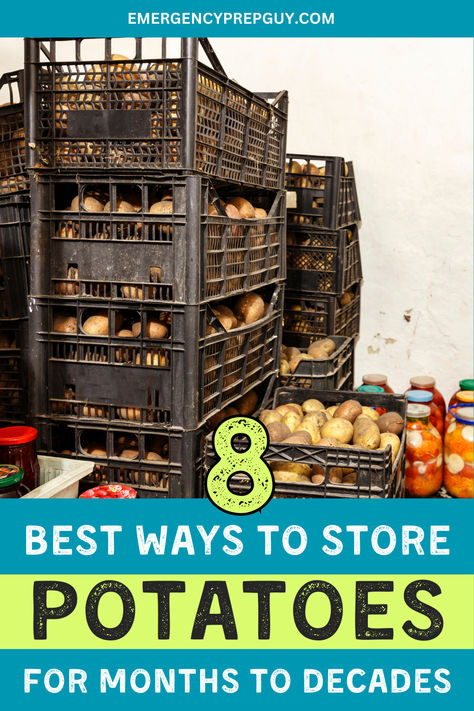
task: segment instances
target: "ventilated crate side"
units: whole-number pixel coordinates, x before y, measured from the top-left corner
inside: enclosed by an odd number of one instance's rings
[[[145,431],[138,426],[115,425],[111,423],[60,423],[51,418],[42,418],[34,422],[39,429],[38,452],[48,454],[59,454],[94,462],[94,472],[81,483],[82,489],[107,483],[122,483],[136,488],[138,498],[190,498],[200,496],[204,453],[204,442],[203,431],[161,430]]]
[[[14,424],[24,423],[27,409],[27,382],[25,357],[26,337],[26,321],[22,319],[0,319],[0,422],[3,426]]]
[[[29,287],[30,247],[30,199],[28,193],[15,193],[15,194],[0,196],[0,318],[23,318],[26,314],[26,304]]]
[[[349,228],[338,230],[326,230],[318,228],[301,226],[288,228],[287,241],[287,285],[289,289],[306,291],[335,296],[339,296],[362,278],[361,260],[357,225],[353,225]]]
[[[25,166],[25,127],[23,97],[23,70],[1,75],[0,80],[0,196],[27,190],[29,183]]]
[[[136,38],[134,58],[127,62],[112,60],[111,39],[102,39],[102,46],[91,60],[84,48],[86,37],[75,40],[35,39],[26,41],[26,71],[32,134],[30,138],[36,146],[30,157],[30,166],[66,169],[122,168],[170,170],[195,170],[217,178],[277,189],[283,189],[287,118],[287,97],[284,91],[275,105],[256,94],[248,91],[218,72],[197,61],[197,40],[183,39],[180,58],[145,58],[141,40]],[[70,60],[62,59],[70,50]]]
[[[230,199],[233,194],[230,188],[215,190],[210,180],[194,176],[133,175],[119,178],[105,175],[67,177],[40,175],[35,189],[39,208],[39,221],[34,225],[32,238],[37,254],[42,256],[34,262],[33,290],[36,295],[61,295],[65,297],[101,297],[124,302],[139,301],[154,304],[173,301],[190,303],[227,297],[274,282],[284,277],[285,214],[283,192],[244,190],[253,205],[266,209],[268,217],[256,220],[230,218],[221,210],[219,198]],[[210,205],[216,214],[209,215]]]
[[[269,305],[267,314],[257,322],[226,333],[207,304],[191,306],[176,304],[163,305],[159,310],[150,310],[144,305],[122,308],[112,301],[60,298],[30,299],[31,322],[38,329],[30,334],[38,386],[34,388],[34,415],[50,415],[63,420],[87,418],[104,421],[124,422],[131,421],[146,426],[177,426],[193,430],[223,407],[277,371],[281,339],[282,285],[278,284],[262,292]],[[108,334],[92,335],[84,331],[84,326],[91,316],[107,316]],[[159,339],[151,330],[157,322],[166,329]],[[67,323],[75,332],[59,332]],[[46,371],[48,388],[41,379]]]
[[[284,342],[294,335],[304,335],[317,338],[322,335],[336,335],[354,338],[358,336],[360,327],[360,315],[361,283],[354,286],[340,297],[328,296],[306,292],[286,291],[285,296],[283,335]]]
[[[285,178],[289,204],[289,224],[301,224],[300,215],[305,215],[304,224],[332,229],[336,229],[360,223],[361,219],[353,167],[352,162],[345,162],[343,158],[301,154],[287,154],[286,173]]]

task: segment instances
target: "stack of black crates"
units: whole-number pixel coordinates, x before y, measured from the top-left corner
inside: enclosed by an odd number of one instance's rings
[[[337,349],[326,361],[302,361],[287,384],[321,390],[352,390],[354,383],[354,346],[359,334],[362,274],[359,241],[359,230],[361,223],[353,166],[342,158],[300,154],[288,154],[286,166],[287,209],[287,286],[284,305],[283,344],[288,347],[293,346],[305,351],[311,342],[325,336],[333,337]]]
[[[27,380],[25,356],[27,330],[26,319],[26,299],[28,290],[30,206],[30,200],[25,162],[24,106],[23,101],[23,71],[18,71],[2,75],[0,79],[0,426],[5,426],[24,423],[27,407],[26,390]]]
[[[85,59],[85,40],[26,39],[25,68],[27,107],[28,162],[32,187],[32,259],[30,308],[31,410],[40,434],[40,451],[96,461],[92,483],[119,482],[134,486],[142,497],[189,497],[201,495],[204,436],[208,419],[255,387],[262,386],[278,372],[285,272],[285,221],[284,178],[287,111],[287,93],[274,96],[252,94],[226,77],[206,40],[201,42],[213,67],[198,62],[198,39],[182,39],[180,57],[166,58],[166,42],[162,42],[160,59],[145,59],[142,40],[136,38],[134,58],[114,55],[116,40],[102,39],[96,57]],[[257,290],[269,306],[262,320],[226,332],[210,309],[216,304],[232,305],[234,297]],[[222,205],[234,196],[244,197],[268,213],[264,219],[229,219]]]

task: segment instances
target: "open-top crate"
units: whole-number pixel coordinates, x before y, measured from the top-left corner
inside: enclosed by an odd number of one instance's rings
[[[23,84],[23,70],[3,74],[0,78],[0,196],[27,190],[29,183],[25,165],[25,132]]]
[[[303,154],[287,154],[286,178],[289,224],[302,224],[337,229],[355,224],[360,225],[361,219],[356,188],[353,166],[351,162],[345,162],[343,158]]]
[[[359,335],[360,325],[361,291],[361,282],[353,286],[340,297],[330,296],[308,292],[285,290],[283,335],[284,345],[291,345],[290,338],[296,335],[304,335],[310,337],[314,340],[323,335],[335,335],[355,338]]]
[[[304,388],[312,390],[349,390],[353,387],[354,365],[354,339],[343,336],[330,336],[336,345],[334,353],[325,359],[311,360],[300,360],[295,372],[281,377],[281,383],[287,387]],[[303,334],[292,334],[284,337],[283,345],[296,347],[304,352],[315,339]]]
[[[391,446],[383,450],[368,450],[351,447],[320,447],[316,445],[300,445],[271,442],[262,458],[269,462],[295,462],[303,464],[318,465],[324,470],[324,480],[319,484],[308,482],[291,482],[275,481],[275,496],[286,498],[302,497],[313,498],[392,498],[404,496],[404,482],[406,426],[401,436],[400,449],[393,464]],[[370,407],[382,407],[389,411],[399,412],[406,424],[406,399],[404,395],[362,393],[349,391],[312,391],[298,388],[282,387],[275,390],[272,407],[294,402],[301,404],[308,399],[314,398],[320,400],[327,407],[340,404],[345,400],[352,399]],[[330,478],[333,467],[352,469],[355,471],[355,484],[333,483]],[[250,490],[251,486],[248,478],[233,476],[232,489],[244,492]],[[208,435],[206,469],[209,470],[216,460],[216,456],[212,441],[212,437]],[[240,446],[244,450],[247,445],[237,440],[236,448]]]
[[[212,66],[198,62],[198,39],[183,38],[179,56],[169,58],[166,51],[166,42],[155,39],[150,56],[145,48],[146,38],[136,38],[129,60],[122,56],[124,42],[116,38],[36,38],[26,40],[25,94],[28,98],[28,142],[34,146],[29,153],[29,168],[88,169],[121,169],[196,170],[210,176],[275,189],[283,189],[287,122],[287,93],[282,92],[269,101],[228,79],[207,40],[200,40]]]

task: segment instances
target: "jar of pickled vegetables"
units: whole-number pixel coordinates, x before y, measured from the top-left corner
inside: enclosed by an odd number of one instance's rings
[[[430,422],[430,409],[426,404],[410,403],[407,407],[406,469],[405,474],[406,491],[408,495],[418,497],[428,497],[436,493],[443,481],[443,475],[442,438],[438,431]]]
[[[452,396],[448,404],[448,408],[456,404],[457,404],[457,397],[460,391],[474,391],[474,379],[464,379],[459,381],[459,387]]]
[[[470,390],[461,390],[456,393],[451,399],[450,404],[446,413],[445,424],[445,430],[447,430],[448,426],[455,419],[451,411],[450,412],[451,408],[456,407],[461,404],[473,406],[474,402],[474,391]]]
[[[430,376],[417,376],[410,379],[410,388],[407,390],[413,390],[417,389],[430,391],[433,395],[433,402],[440,410],[439,414],[443,421],[444,421],[446,413],[446,405],[443,396],[435,387],[436,383],[435,379]]]
[[[430,422],[438,431],[443,438],[444,433],[444,422],[440,416],[440,411],[433,401],[433,395],[430,391],[420,390],[408,390],[406,394],[408,402],[424,404],[430,407]]]
[[[382,387],[385,393],[394,393],[393,389],[388,385],[387,380],[387,376],[382,374],[367,374],[362,377],[363,385],[372,385]]]
[[[444,483],[447,490],[452,496],[459,498],[473,498],[473,443],[474,421],[474,407],[470,404],[461,404],[456,407],[452,406],[450,411],[454,419],[447,428],[445,438],[444,467]]]

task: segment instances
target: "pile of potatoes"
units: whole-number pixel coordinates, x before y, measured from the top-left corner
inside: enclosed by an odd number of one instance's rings
[[[125,434],[117,437],[114,446],[113,456],[123,459],[134,460],[139,457],[138,441],[136,436],[132,434]],[[169,449],[168,438],[161,436],[153,436],[148,443],[148,447],[145,453],[144,459],[148,461],[164,462],[169,460]],[[91,439],[86,439],[83,444],[82,447],[85,452],[93,457],[100,458],[107,458],[107,452],[103,443],[95,441]],[[71,454],[71,450],[63,450],[62,454]]]
[[[218,202],[219,210],[215,203],[209,202],[208,205],[208,214],[212,216],[217,216],[223,214],[232,219],[263,219],[267,217],[267,212],[262,208],[253,206],[250,201],[243,197],[231,197],[228,201],[220,200]]]
[[[392,462],[394,462],[401,446],[401,436],[404,426],[403,418],[397,412],[388,412],[381,416],[371,407],[363,406],[356,400],[347,400],[339,405],[334,405],[327,408],[321,401],[313,398],[305,401],[301,404],[290,403],[262,411],[259,416],[260,421],[266,426],[270,442],[279,442],[298,445],[316,445],[320,447],[338,447],[368,450],[385,450],[389,444],[392,450]],[[324,481],[324,470],[321,466],[290,462],[274,462],[270,464],[276,481],[298,481],[319,484]],[[330,482],[352,484],[357,480],[355,470],[338,467],[332,467],[329,472]]]
[[[248,292],[232,300],[232,307],[225,304],[216,304],[211,306],[211,311],[220,323],[223,328],[227,331],[249,325],[263,318],[266,314],[269,306],[259,294],[255,292]],[[211,335],[218,332],[214,326],[208,324],[206,335]]]
[[[82,326],[82,330],[86,335],[101,336],[105,336],[109,335],[109,315],[107,311],[98,311],[92,312],[89,317],[86,312]],[[126,322],[128,315],[117,311],[115,314],[115,335],[119,337],[128,338],[136,338],[140,337],[142,330],[142,324],[138,319],[130,323]],[[157,314],[156,316],[148,315],[146,328],[144,336],[147,338],[157,339],[161,339],[169,337],[169,324],[165,324],[163,315]],[[53,317],[53,331],[63,333],[78,333],[76,316],[66,311],[58,310]]]
[[[330,357],[336,349],[336,343],[330,338],[323,338],[312,342],[308,347],[305,353],[296,347],[289,347],[282,345],[281,353],[280,374],[283,376],[294,373],[297,367],[302,360],[324,360]]]
[[[325,176],[325,165],[319,167],[313,162],[309,161],[302,164],[295,160],[286,162],[286,173],[299,175],[303,176],[286,182],[292,187],[311,188],[324,188],[325,182],[322,178],[316,176]],[[349,173],[347,164],[344,162],[344,176],[347,177]]]

